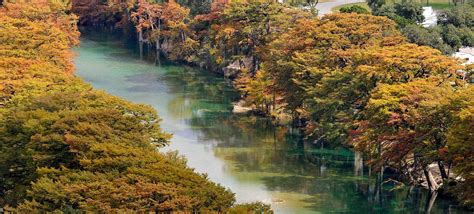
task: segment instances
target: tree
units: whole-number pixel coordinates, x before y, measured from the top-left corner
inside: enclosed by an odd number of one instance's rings
[[[429,46],[439,50],[444,54],[447,55],[453,54],[456,51],[451,46],[445,43],[442,36],[442,28],[436,27],[425,28],[416,24],[410,24],[401,29],[403,34],[406,36],[409,42],[424,46]]]
[[[448,179],[446,167],[450,161],[448,155],[450,149],[447,145],[447,132],[453,121],[453,112],[462,107],[453,105],[453,101],[457,94],[451,86],[436,78],[422,79],[406,83],[391,85],[382,84],[374,91],[364,111],[366,120],[358,121],[358,130],[354,132],[353,144],[357,149],[365,152],[370,158],[369,162],[377,166],[385,166],[392,167],[411,180],[415,180],[419,177],[418,172],[423,172],[430,189],[435,192],[439,187],[437,183],[433,182],[431,173],[427,166],[434,162],[438,164],[443,179]]]
[[[423,10],[420,4],[412,1],[403,1],[400,3],[396,3],[393,5],[384,5],[374,12],[374,15],[385,16],[395,21],[401,29],[403,33],[410,41],[419,45],[426,45],[439,50],[445,54],[449,55],[459,50],[460,47],[465,46],[472,46],[474,43],[474,34],[472,30],[474,15],[472,7],[468,5],[461,7],[454,7],[450,9],[442,10],[438,15],[438,26],[425,28],[417,25],[425,19],[422,14]]]
[[[174,1],[170,1],[163,4],[155,4],[144,1],[139,3],[136,11],[132,11],[131,16],[132,21],[135,22],[135,26],[138,33],[139,41],[154,44],[156,48],[157,55],[164,53],[173,60],[184,60],[191,61],[197,45],[197,42],[192,38],[193,34],[185,22],[187,22],[190,10],[181,6]]]
[[[272,110],[275,109],[275,96],[273,92],[273,83],[267,74],[264,74],[265,70],[258,70],[253,76],[248,74],[243,74],[236,80],[235,84],[242,94],[246,97],[246,101],[252,104],[257,104],[256,108],[265,114],[270,115]]]
[[[468,28],[465,27],[461,28],[456,27],[451,24],[449,24],[445,26],[442,26],[443,31],[442,32],[442,37],[445,42],[456,50],[464,46],[474,45],[474,32]]]
[[[473,156],[473,143],[474,141],[472,131],[474,128],[474,115],[473,100],[474,91],[472,86],[468,87],[468,88],[461,90],[458,96],[451,105],[459,106],[459,110],[454,112],[453,125],[449,129],[447,135],[447,145],[452,163],[453,163],[454,171],[462,178],[452,191],[456,195],[458,199],[464,206],[473,208],[474,204],[473,200],[474,192],[473,186],[474,180],[473,171],[474,173]]]
[[[396,3],[394,7],[397,15],[402,17],[415,23],[421,23],[423,22],[425,18],[423,15],[423,10],[422,5],[413,1],[407,1],[405,0],[400,3]]]
[[[221,64],[226,65],[235,59],[248,57],[252,57],[254,67],[249,69],[255,72],[260,61],[259,50],[273,39],[277,34],[281,32],[297,18],[308,14],[303,13],[299,13],[294,9],[289,8],[277,3],[253,1],[251,2],[233,2],[223,11],[219,21],[211,26],[212,31],[209,35],[213,41],[211,53],[216,60],[217,64]]]
[[[438,25],[442,25],[443,26],[451,24],[455,26],[456,27],[467,27],[472,29],[474,26],[474,11],[472,6],[466,5],[465,5],[458,7],[454,7],[450,9],[442,10],[438,15]]]

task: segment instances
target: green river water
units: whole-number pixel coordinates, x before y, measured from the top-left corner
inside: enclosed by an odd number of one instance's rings
[[[361,165],[361,160],[358,155],[344,148],[330,148],[305,141],[296,130],[286,127],[275,127],[268,119],[232,114],[232,103],[238,100],[239,96],[226,79],[216,74],[182,65],[162,64],[158,66],[151,60],[140,59],[137,44],[122,38],[119,34],[93,33],[83,33],[80,47],[75,49],[77,55],[75,59],[77,75],[97,88],[137,103],[149,104],[155,108],[163,120],[161,124],[164,130],[173,134],[170,146],[164,150],[176,150],[188,159],[188,165],[198,172],[207,173],[210,179],[229,188],[235,193],[238,202],[260,201],[271,204],[276,213],[426,213],[430,206],[428,192],[419,188],[407,187],[395,188],[394,184],[386,183],[381,186],[375,175],[369,176],[369,169]],[[431,213],[462,213],[450,201],[438,198],[430,208]]]

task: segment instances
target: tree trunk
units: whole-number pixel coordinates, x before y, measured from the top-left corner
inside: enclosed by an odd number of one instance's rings
[[[140,58],[140,60],[143,60],[143,43],[141,40],[139,43]]]
[[[143,32],[141,30],[138,32],[139,36],[139,42],[143,42],[144,40],[143,36]]]
[[[438,190],[439,186],[434,179],[430,170],[428,167],[424,167],[423,169],[426,180],[429,188],[431,192],[434,192]]]
[[[363,176],[363,158],[361,153],[359,152],[355,152],[354,155],[354,175],[357,176]]]
[[[443,179],[448,179],[448,174],[447,174],[445,169],[444,162],[442,161],[438,161],[438,165],[440,172],[441,175]]]
[[[157,61],[159,66],[161,66],[161,61],[160,59],[162,47],[161,46],[161,30],[162,26],[161,23],[161,19],[158,19],[158,29],[159,33],[157,37],[156,41],[157,57],[156,55]]]

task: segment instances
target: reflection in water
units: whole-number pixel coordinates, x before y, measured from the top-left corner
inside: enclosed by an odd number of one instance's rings
[[[325,213],[329,212],[364,213],[383,213],[406,212],[422,213],[430,210],[434,212],[452,212],[456,211],[449,201],[441,199],[434,200],[426,191],[413,187],[401,187],[389,182],[383,182],[381,175],[370,175],[370,168],[364,167],[362,156],[340,147],[328,148],[305,141],[297,130],[290,127],[276,127],[268,120],[263,118],[231,114],[232,103],[238,100],[239,96],[232,88],[229,82],[220,76],[179,65],[172,65],[161,62],[162,66],[155,66],[155,60],[139,60],[148,56],[141,56],[136,43],[120,40],[120,34],[109,34],[85,32],[76,58],[77,74],[96,87],[134,102],[150,104],[155,107],[162,118],[162,126],[164,130],[173,133],[172,145],[167,150],[177,150],[188,159],[188,165],[203,173],[207,173],[210,179],[230,188],[235,193],[239,202],[260,201],[272,204],[273,209],[278,213]]]

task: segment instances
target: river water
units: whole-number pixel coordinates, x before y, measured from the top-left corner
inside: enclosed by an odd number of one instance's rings
[[[96,32],[85,32],[81,39],[81,47],[74,50],[77,54],[75,61],[78,76],[95,87],[134,102],[148,104],[156,109],[163,120],[161,124],[164,130],[173,134],[170,146],[163,150],[176,150],[187,158],[189,166],[202,173],[207,173],[210,179],[231,189],[236,195],[238,202],[262,201],[271,204],[276,213],[398,213],[402,212],[423,213],[429,209],[434,213],[460,213],[450,201],[438,198],[430,208],[429,197],[426,191],[415,187],[399,187],[389,182],[382,185],[375,175],[369,175],[369,169],[361,165],[362,161],[359,156],[344,148],[325,145],[315,145],[302,139],[298,131],[288,127],[276,127],[269,121],[263,118],[232,114],[232,103],[238,100],[239,96],[227,80],[216,74],[182,65],[175,65],[164,63],[157,67],[152,60],[140,59],[136,43],[123,39],[120,34],[108,34]]]

